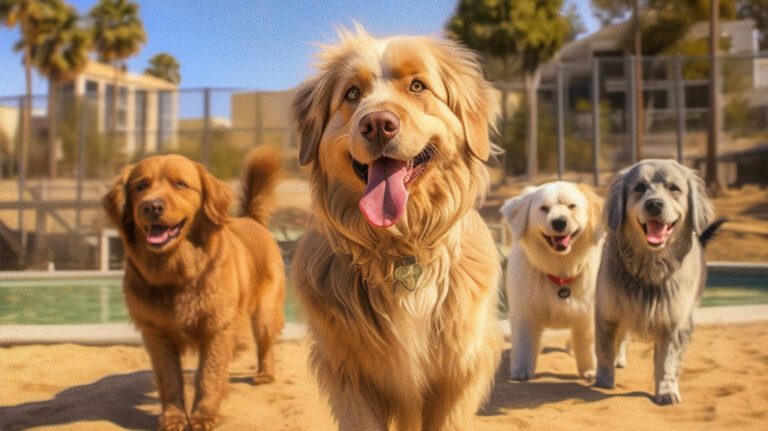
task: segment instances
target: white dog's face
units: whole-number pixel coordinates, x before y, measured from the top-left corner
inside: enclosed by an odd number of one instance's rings
[[[540,239],[546,242],[555,252],[566,253],[570,251],[572,242],[578,238],[588,221],[588,204],[586,198],[574,185],[565,183],[543,185],[533,197],[529,211],[529,229],[540,234]]]
[[[522,195],[507,201],[501,210],[512,231],[515,240],[521,239],[537,242],[559,254],[566,254],[570,252],[575,242],[587,231],[593,232],[601,206],[599,199],[590,192],[589,198],[576,184],[565,182],[551,182],[535,188],[527,188]]]

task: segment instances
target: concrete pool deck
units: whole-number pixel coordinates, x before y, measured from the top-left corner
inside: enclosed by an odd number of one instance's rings
[[[58,325],[0,325],[0,346],[43,344],[53,344],[70,343],[86,345],[140,345],[142,341],[139,334],[130,323],[114,323],[110,324]],[[768,304],[754,305],[724,306],[699,308],[694,313],[694,322],[698,325],[739,324],[768,321]],[[301,323],[287,323],[280,337],[282,341],[300,340],[307,336],[307,327]],[[500,320],[499,324],[506,338],[509,334],[509,326],[506,320]]]

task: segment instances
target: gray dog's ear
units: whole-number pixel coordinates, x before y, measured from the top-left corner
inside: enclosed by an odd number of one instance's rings
[[[528,226],[528,217],[530,206],[532,199],[532,193],[528,191],[519,196],[506,200],[500,209],[503,218],[509,227],[514,240],[519,240],[523,235]]]
[[[330,73],[326,73],[301,84],[292,102],[293,116],[298,128],[300,144],[299,159],[299,164],[303,166],[314,160],[316,155],[318,146],[329,118],[332,87]]]
[[[605,205],[605,216],[608,227],[612,230],[616,231],[623,224],[624,214],[626,203],[626,191],[625,182],[626,170],[622,170],[615,177],[610,187]]]
[[[714,212],[712,204],[708,197],[704,181],[692,170],[685,168],[689,170],[688,181],[689,192],[688,197],[688,202],[691,226],[696,234],[699,235],[710,225],[714,217]]]

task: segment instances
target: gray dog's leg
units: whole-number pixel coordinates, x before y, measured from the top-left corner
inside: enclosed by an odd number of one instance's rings
[[[615,360],[617,347],[619,336],[617,329],[617,324],[614,322],[606,322],[597,312],[595,329],[596,333],[596,345],[597,367],[595,385],[599,387],[611,389],[614,387],[615,376]]]
[[[625,335],[621,340],[618,348],[618,352],[615,361],[615,366],[618,368],[627,368],[627,360],[626,351],[628,343],[628,336]]]
[[[681,402],[681,396],[679,391],[678,380],[681,364],[683,352],[690,340],[692,331],[690,327],[677,328],[673,333],[664,335],[656,339],[654,351],[654,366],[656,391],[655,400],[659,405],[676,404]]]

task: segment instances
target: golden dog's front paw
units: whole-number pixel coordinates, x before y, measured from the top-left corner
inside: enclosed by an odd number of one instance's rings
[[[274,375],[271,373],[259,372],[253,378],[253,384],[256,385],[274,383],[275,379]]]
[[[162,413],[158,420],[158,431],[185,431],[187,426],[187,418],[185,414],[177,410],[171,410]]]
[[[200,411],[195,411],[192,415],[190,422],[190,431],[206,431],[213,430],[219,423],[221,418],[217,414],[213,413],[209,413]]]

